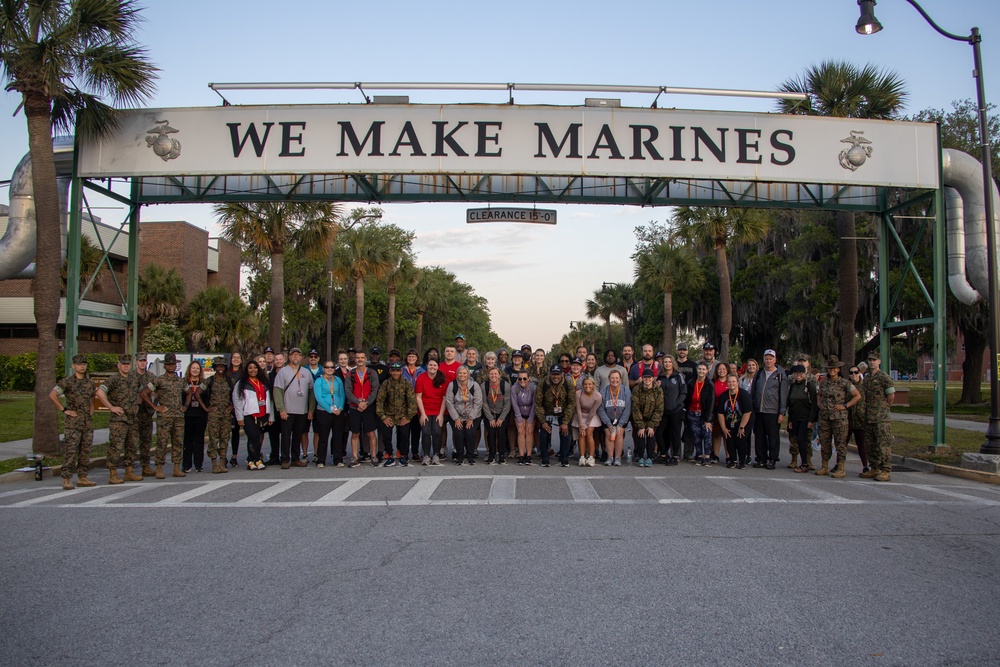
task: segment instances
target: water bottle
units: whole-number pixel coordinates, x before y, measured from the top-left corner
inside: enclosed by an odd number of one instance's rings
[[[629,466],[631,466],[632,462],[632,449],[630,446],[626,451],[626,461]]]

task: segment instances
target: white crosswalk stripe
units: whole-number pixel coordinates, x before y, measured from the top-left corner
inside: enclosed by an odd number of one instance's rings
[[[402,476],[284,479],[251,477],[224,480],[149,482],[129,484],[113,488],[102,486],[62,491],[55,487],[28,487],[0,493],[0,510],[18,508],[208,508],[212,507],[275,508],[314,507],[387,507],[562,504],[731,504],[764,503],[787,504],[999,506],[1000,498],[993,490],[945,483],[837,481],[820,479],[683,475],[649,476],[521,474],[495,475],[419,475]],[[31,493],[38,493],[24,499],[19,497]]]

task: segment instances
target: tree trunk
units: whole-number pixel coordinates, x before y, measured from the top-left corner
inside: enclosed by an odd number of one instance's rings
[[[839,310],[840,322],[840,357],[846,364],[855,363],[855,324],[858,306],[858,270],[855,213],[842,211],[836,214],[839,243],[839,278],[840,300]]]
[[[732,326],[732,305],[731,288],[726,247],[724,242],[716,242],[715,249],[719,281],[720,303],[720,339],[718,349],[718,359],[728,361],[729,347],[729,338]]]
[[[282,331],[283,319],[284,286],[283,265],[283,253],[277,252],[271,254],[271,283],[270,292],[269,315],[268,342],[278,350],[283,349]]]
[[[666,354],[674,354],[674,348],[673,322],[672,313],[672,291],[664,291],[664,330],[662,340],[662,346],[661,350]]]
[[[56,379],[57,330],[61,290],[61,239],[59,201],[52,143],[49,99],[26,97],[24,101],[28,128],[36,222],[36,269],[34,281],[34,313],[38,334],[34,395],[35,405],[33,424],[33,449],[35,453],[58,454],[61,450],[58,434],[58,423],[48,396]]]
[[[612,348],[612,335],[610,317],[605,319],[606,346],[604,351],[605,353]]]
[[[362,350],[363,340],[364,312],[364,278],[361,276],[356,276],[355,285],[356,283],[356,308],[355,329],[354,346],[356,350]]]
[[[395,284],[388,285],[388,292],[389,298],[388,305],[387,328],[388,326],[387,337],[387,350],[395,349],[395,315],[396,293],[396,288]]]
[[[424,310],[418,310],[417,313],[416,348],[419,354],[423,352],[423,330]]]
[[[988,334],[973,327],[965,328],[964,318],[960,318],[960,329],[964,338],[965,352],[965,358],[962,366],[963,370],[962,393],[958,403],[963,404],[979,404],[983,403],[981,387],[983,371],[983,360],[984,352],[988,346]],[[935,377],[935,381],[941,381],[941,379]]]
[[[624,313],[620,318],[622,321],[623,325],[624,343],[635,347],[635,341],[633,341],[631,333],[631,328],[629,320],[628,313]]]

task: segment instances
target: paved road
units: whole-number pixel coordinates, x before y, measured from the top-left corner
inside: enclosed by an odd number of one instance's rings
[[[847,480],[834,480],[789,472],[696,467],[608,468],[471,467],[238,471],[63,492],[55,479],[3,487],[0,498],[4,535],[0,580],[6,593],[0,607],[0,665],[158,664],[167,665],[520,665],[524,664],[833,665],[995,665],[1000,645],[995,629],[1000,539],[1000,488],[920,473],[894,472],[891,484],[859,481],[854,460]]]

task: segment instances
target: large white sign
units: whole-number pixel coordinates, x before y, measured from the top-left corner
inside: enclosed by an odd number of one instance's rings
[[[242,106],[137,110],[126,113],[120,130],[110,138],[81,146],[78,174],[85,177],[265,174],[496,174],[568,176],[613,176],[848,184],[938,188],[939,161],[936,126],[922,123],[723,112],[575,107],[484,105],[332,105],[328,106]]]

